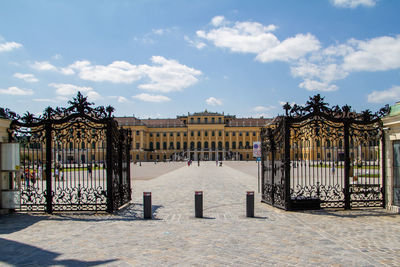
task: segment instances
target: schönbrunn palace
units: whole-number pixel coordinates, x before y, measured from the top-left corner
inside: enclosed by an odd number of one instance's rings
[[[139,119],[135,117],[117,117],[118,124],[124,128],[128,128],[132,130],[132,143],[131,158],[135,161],[150,161],[181,160],[189,159],[196,160],[254,160],[252,152],[253,141],[260,141],[260,132],[261,128],[266,126],[271,120],[266,118],[236,118],[236,116],[210,112],[206,111],[182,116],[178,116],[174,119],[170,118],[166,119]]]

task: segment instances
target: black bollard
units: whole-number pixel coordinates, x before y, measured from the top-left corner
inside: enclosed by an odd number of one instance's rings
[[[195,191],[195,217],[198,218],[203,218],[203,191]]]
[[[254,191],[247,191],[246,200],[246,216],[249,217],[254,217]]]
[[[143,192],[143,205],[144,219],[152,219],[152,205],[151,196],[151,192]]]

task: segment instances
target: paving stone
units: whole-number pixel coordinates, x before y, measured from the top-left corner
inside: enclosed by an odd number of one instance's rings
[[[147,179],[133,180],[133,204],[114,214],[57,214],[53,215],[39,214],[18,214],[0,215],[0,265],[9,266],[21,265],[44,266],[90,266],[94,265],[113,266],[244,266],[400,266],[400,217],[383,209],[350,210],[329,210],[298,212],[286,212],[261,203],[257,188],[257,166],[254,162],[228,163],[221,167],[216,167],[212,161],[199,166],[169,165],[166,171],[162,171],[162,163],[157,164],[157,171],[152,174],[150,170],[142,171]],[[143,220],[142,192],[151,190],[154,215],[154,220]],[[194,191],[204,191],[204,219],[194,218]],[[246,191],[255,191],[255,218],[246,218]],[[152,167],[143,163],[141,168]]]

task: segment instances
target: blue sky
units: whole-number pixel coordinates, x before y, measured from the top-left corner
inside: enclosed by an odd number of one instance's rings
[[[204,0],[194,1],[22,1],[0,1],[0,105],[21,114],[28,112],[39,114],[48,106],[64,106],[79,90],[97,105],[113,105],[117,116],[136,116],[140,118],[170,117],[205,110],[223,112],[241,117],[271,117],[283,113],[281,102],[304,104],[310,96],[320,93],[331,106],[349,104],[357,111],[368,109],[375,111],[385,104],[393,104],[400,99],[400,0],[322,0],[252,1]]]

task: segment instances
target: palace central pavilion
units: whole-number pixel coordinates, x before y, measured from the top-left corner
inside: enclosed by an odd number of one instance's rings
[[[131,152],[132,160],[143,161],[186,160],[186,159],[199,160],[254,160],[252,152],[252,146],[254,141],[260,141],[260,129],[272,120],[265,118],[236,118],[236,116],[210,112],[207,111],[180,116],[175,119],[170,118],[166,119],[140,119],[133,117],[117,117],[116,119],[121,127],[132,129],[132,142],[133,146]]]

